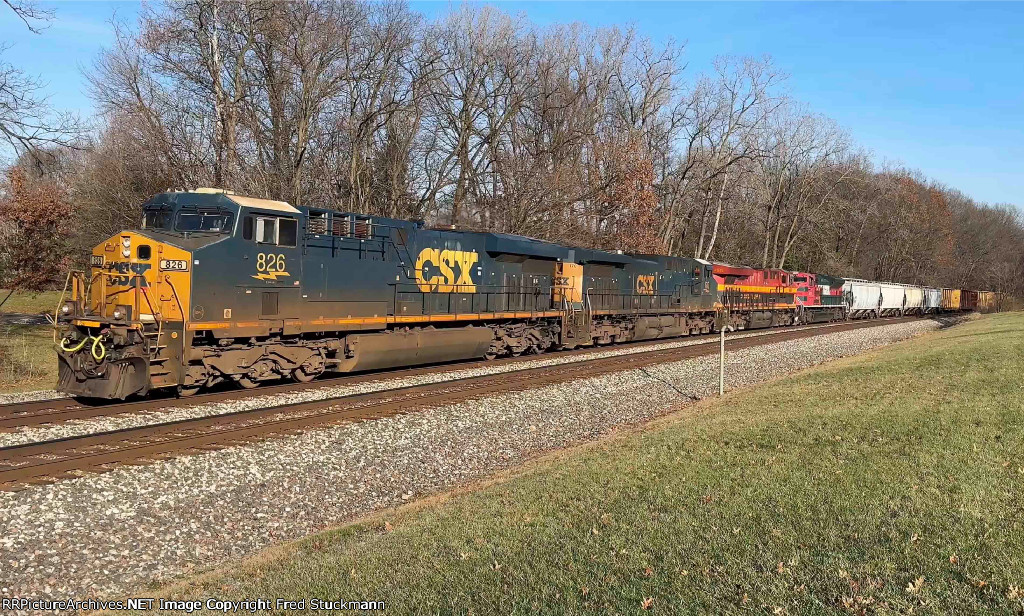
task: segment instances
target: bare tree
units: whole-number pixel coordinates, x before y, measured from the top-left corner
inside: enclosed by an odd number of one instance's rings
[[[82,131],[76,118],[69,114],[56,112],[50,105],[44,92],[45,84],[39,79],[31,76],[10,64],[0,60],[0,136],[15,153],[31,152],[37,149],[58,146],[70,146],[81,136]],[[53,9],[42,8],[37,3],[27,0],[4,0],[5,4],[22,20],[31,32],[39,34],[49,25],[54,15]],[[9,49],[8,45],[0,44],[0,54]]]

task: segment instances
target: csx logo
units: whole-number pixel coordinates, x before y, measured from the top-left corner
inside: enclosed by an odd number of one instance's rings
[[[111,286],[122,286],[146,288],[148,284],[144,275],[151,268],[151,264],[145,263],[113,262],[108,262],[102,267],[108,272],[106,285]]]
[[[478,253],[470,252],[432,248],[425,248],[420,252],[415,264],[415,279],[420,290],[425,293],[429,292],[448,293],[452,292],[467,293],[476,293],[476,287],[471,275],[473,266],[478,260]]]
[[[640,275],[636,277],[636,290],[638,294],[645,295],[651,295],[655,294],[655,275]]]

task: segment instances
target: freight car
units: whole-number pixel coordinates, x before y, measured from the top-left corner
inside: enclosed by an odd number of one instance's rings
[[[846,296],[849,309],[849,316],[856,319],[865,318],[876,318],[880,316],[883,298],[882,294],[881,283],[857,279],[848,279],[844,282],[843,291]]]
[[[941,312],[955,312],[961,310],[961,290],[957,289],[942,288],[942,293]]]
[[[924,314],[925,298],[925,289],[921,287],[909,285],[904,285],[904,291],[905,297],[903,314],[910,315]]]
[[[554,349],[711,332],[722,313],[713,265],[691,258],[625,254],[573,248],[513,235],[430,229],[419,223],[302,207],[210,189],[159,194],[144,204],[142,228],[113,236],[93,249],[90,272],[72,274],[70,299],[59,308],[59,391],[83,397],[122,398],[156,389],[175,389],[183,396],[228,380],[247,388],[283,376],[306,382],[325,372],[367,370],[445,361],[536,353]]]
[[[960,294],[961,298],[961,302],[960,309],[964,311],[978,311],[979,297],[978,291],[962,289]]]
[[[991,291],[978,291],[977,310],[984,313],[992,312],[997,310],[997,302],[996,293]]]

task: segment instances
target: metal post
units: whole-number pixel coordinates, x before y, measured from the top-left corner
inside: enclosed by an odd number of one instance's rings
[[[720,331],[720,368],[719,391],[720,396],[724,396],[725,378],[725,334],[727,330],[732,330],[732,326],[728,325],[724,325]]]

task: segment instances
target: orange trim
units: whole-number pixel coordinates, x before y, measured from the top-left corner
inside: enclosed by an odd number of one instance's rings
[[[491,319],[557,317],[562,313],[557,311],[531,312],[527,311],[515,312],[508,312],[422,315],[406,315],[375,317],[320,318],[307,321],[292,322],[291,325],[382,325],[400,323],[417,323],[470,321]],[[191,330],[222,329],[232,327],[255,327],[260,325],[260,321],[250,322],[235,322],[213,321],[211,322],[190,322],[187,328]]]

